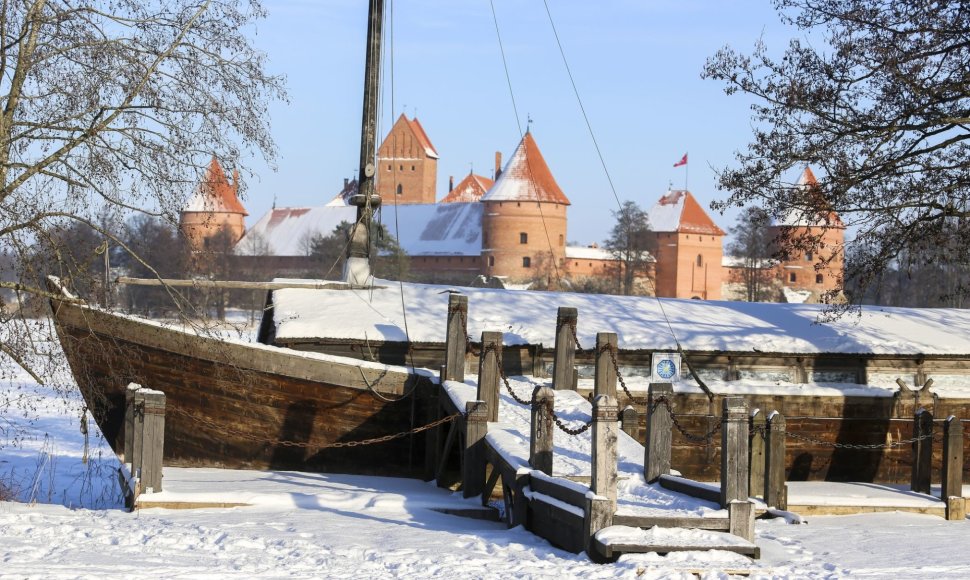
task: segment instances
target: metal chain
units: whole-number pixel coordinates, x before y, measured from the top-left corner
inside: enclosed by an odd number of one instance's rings
[[[512,388],[502,365],[501,357],[496,352],[496,362],[500,376],[507,391],[514,400],[520,404],[532,408],[538,407],[538,402],[523,399],[518,396]],[[592,420],[585,422],[581,427],[575,428],[568,427],[557,414],[553,409],[552,414],[554,422],[559,429],[568,434],[574,436],[582,434],[590,428],[592,424]],[[483,349],[483,357],[489,352],[495,352],[495,345],[489,345]]]
[[[807,436],[795,432],[785,431],[786,435],[798,440],[821,446],[839,449],[853,449],[857,450],[894,448],[933,438],[932,433],[890,443],[874,444],[850,444],[824,441]]]
[[[480,357],[481,353],[476,351],[473,345],[472,337],[467,334],[467,324],[466,311],[456,305],[455,307],[449,308],[448,314],[450,319],[450,315],[457,315],[459,319],[462,328],[464,328],[466,332],[466,352]]]
[[[648,410],[652,414],[660,406],[664,407],[671,418],[672,424],[683,437],[689,441],[697,443],[703,443],[710,444],[712,437],[720,431],[722,427],[722,422],[718,421],[712,429],[703,435],[696,435],[687,431],[679,421],[674,413],[668,397],[662,396],[655,399],[653,406]]]
[[[611,343],[606,343],[601,347],[599,352],[603,352],[604,350],[610,354],[610,360],[613,364],[613,372],[616,373],[616,380],[620,381],[620,386],[623,387],[623,391],[632,402],[643,404],[647,400],[642,397],[638,398],[634,396],[626,386],[626,381],[623,380],[623,376],[620,372],[620,366],[616,362],[616,350]]]
[[[453,421],[464,415],[460,413],[450,415],[425,425],[406,431],[363,440],[326,443],[299,442],[258,436],[221,425],[188,412],[184,411],[178,407],[168,407],[175,413],[217,431],[252,441],[270,444],[276,446],[316,449],[339,448],[363,446],[385,442],[401,438],[428,430]]]
[[[562,325],[568,326],[571,332],[572,338],[573,336],[575,346],[577,351],[582,354],[586,352],[581,345],[577,335],[576,320],[563,320],[559,328],[557,328],[557,335]]]

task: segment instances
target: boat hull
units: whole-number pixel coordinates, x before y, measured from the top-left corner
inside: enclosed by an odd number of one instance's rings
[[[332,444],[365,440],[407,431],[430,420],[425,411],[431,386],[429,378],[401,369],[313,355],[272,347],[220,340],[57,300],[52,303],[59,338],[77,384],[107,441],[119,456],[123,455],[124,439],[125,390],[131,382],[166,393],[166,412],[164,463],[171,466],[299,470],[415,476],[423,465],[424,435],[412,435],[376,444],[346,447],[327,447]]]

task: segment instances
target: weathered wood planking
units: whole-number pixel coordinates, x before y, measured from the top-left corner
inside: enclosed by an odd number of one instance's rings
[[[313,446],[367,439],[409,430],[412,426],[411,398],[389,403],[413,387],[418,400],[413,424],[420,425],[429,419],[425,403],[430,384],[426,378],[393,369],[383,369],[315,359],[262,346],[223,342],[67,304],[55,303],[58,333],[76,379],[108,442],[120,453],[126,384],[133,381],[167,394],[165,465],[274,469],[290,469],[407,475],[422,464],[423,447],[409,437],[368,446],[324,449]]]

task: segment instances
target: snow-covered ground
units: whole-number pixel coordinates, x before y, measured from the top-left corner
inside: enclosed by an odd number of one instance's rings
[[[583,556],[560,551],[520,528],[508,530],[502,524],[441,514],[429,508],[468,504],[457,495],[422,482],[389,478],[271,472],[181,471],[167,476],[174,494],[179,481],[191,480],[230,501],[243,499],[250,507],[190,510],[149,509],[133,513],[123,512],[116,486],[117,460],[90,423],[88,461],[83,464],[84,438],[80,431],[82,405],[67,373],[61,371],[48,386],[39,386],[23,372],[0,384],[0,401],[14,401],[0,415],[0,483],[18,499],[0,503],[0,577],[60,578],[89,577],[389,577],[484,578],[532,577],[567,578],[691,578],[695,572],[707,578],[725,578],[731,573],[750,571],[755,577],[821,578],[855,576],[891,578],[970,578],[970,563],[960,555],[970,552],[970,521],[948,522],[939,517],[897,513],[811,518],[806,525],[787,525],[783,520],[757,521],[756,530],[763,557],[758,561],[727,553],[684,552],[662,557],[654,554],[622,556],[616,564],[596,565]],[[15,447],[7,438],[17,432],[24,435]],[[49,337],[39,326],[39,345]]]

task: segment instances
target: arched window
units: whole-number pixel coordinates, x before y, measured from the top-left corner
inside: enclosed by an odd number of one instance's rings
[[[525,268],[530,268],[531,266],[531,258],[529,257],[523,257],[522,262],[522,266]]]
[[[564,236],[565,235],[561,234],[559,236],[559,245],[562,246],[564,245]]]
[[[402,195],[403,193],[403,188],[402,184],[398,184],[396,190],[396,194],[398,195]]]
[[[703,259],[702,255],[698,254],[696,260],[696,264],[699,268],[700,267],[703,265]]]
[[[528,234],[524,232],[520,232],[520,244],[527,244],[528,242]]]
[[[821,274],[816,274],[816,284],[822,284],[823,282],[823,275]]]
[[[793,283],[797,281],[796,273],[792,272],[790,272],[789,275],[789,282]]]

